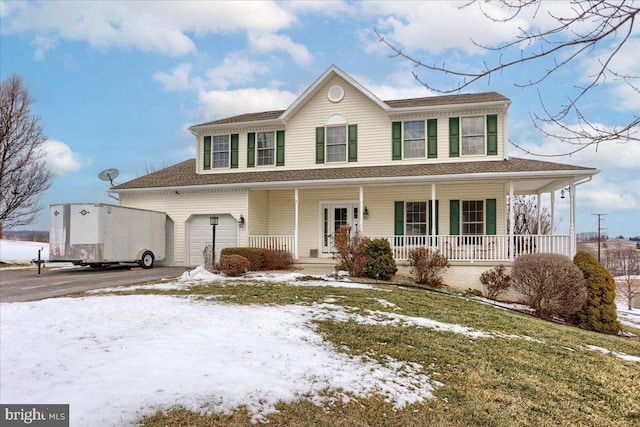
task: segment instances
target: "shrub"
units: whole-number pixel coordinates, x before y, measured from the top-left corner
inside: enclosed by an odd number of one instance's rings
[[[584,286],[584,278],[580,269],[575,266],[568,257],[556,254],[531,254],[518,257],[514,263],[511,276],[513,286],[524,298],[524,302],[533,308],[538,316],[547,318],[558,316],[569,318],[582,307],[586,299],[586,290]]]
[[[230,255],[222,255],[220,261],[220,267],[221,271],[229,276],[239,276],[245,273],[249,270],[250,265],[250,261],[246,258],[240,255],[232,254]]]
[[[389,280],[397,271],[395,260],[389,242],[385,239],[373,239],[366,245],[365,252],[368,259],[365,270],[365,275],[368,277],[383,280]]]
[[[495,266],[492,270],[488,270],[482,273],[480,277],[480,282],[485,286],[487,293],[488,299],[496,300],[499,295],[507,291],[511,285],[511,276],[505,273],[505,266],[502,264]]]
[[[350,276],[356,277],[360,277],[364,276],[366,266],[368,261],[368,257],[366,253],[366,245],[370,242],[368,238],[362,236],[357,232],[351,233],[352,226],[343,226],[337,230],[332,237],[336,251],[333,258],[338,260],[340,265],[347,271]]]
[[[249,270],[254,271],[258,271],[262,270],[264,262],[264,253],[269,250],[262,248],[244,247],[229,247],[225,248],[221,251],[221,255],[231,255],[233,254],[242,256],[248,260],[249,260],[250,264]]]
[[[427,284],[439,288],[443,286],[443,281],[441,275],[450,265],[447,257],[440,254],[439,250],[432,251],[424,247],[420,247],[409,251],[409,263],[411,267],[411,272],[417,284]]]
[[[277,250],[269,249],[264,252],[263,257],[263,269],[268,270],[283,270],[288,269],[292,266],[293,262],[293,257],[291,253],[287,251],[283,250]]]
[[[602,333],[613,334],[617,334],[620,330],[620,324],[617,320],[617,315],[615,301],[615,282],[608,270],[591,255],[586,252],[578,252],[574,258],[574,262],[582,272],[585,280],[584,285],[586,288],[587,298],[580,310],[575,313],[575,322],[578,327]]]

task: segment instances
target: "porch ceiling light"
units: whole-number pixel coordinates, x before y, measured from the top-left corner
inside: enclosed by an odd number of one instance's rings
[[[210,225],[215,226],[213,225],[218,225],[219,217],[217,216],[211,216],[210,219]]]
[[[570,197],[570,189],[568,188],[563,188],[563,190],[562,188],[560,192],[561,194],[561,199],[565,199],[565,192],[567,192]]]

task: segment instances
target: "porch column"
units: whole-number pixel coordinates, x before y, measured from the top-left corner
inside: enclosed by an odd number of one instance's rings
[[[431,199],[432,201],[431,206],[432,206],[431,213],[431,225],[432,223],[431,232],[431,242],[432,250],[434,250],[434,247],[437,246],[436,237],[436,188],[435,183],[431,183]]]
[[[295,212],[294,219],[294,259],[299,259],[299,189],[295,187],[294,194],[294,201],[295,209],[294,207]]]
[[[364,200],[363,202],[364,195],[364,191],[363,186],[359,186],[359,198],[358,217],[359,231],[362,237],[363,235],[364,237]]]
[[[551,236],[556,234],[555,229],[554,219],[555,209],[555,190],[551,190],[553,191],[550,191],[550,201],[551,205],[550,218],[550,225],[551,227],[550,232]],[[553,236],[552,239],[552,245],[551,249],[552,253],[555,253],[556,249],[555,244],[556,246],[556,240]]]
[[[576,187],[573,181],[569,186],[570,212],[570,225],[569,229],[570,235],[570,256],[572,260],[576,253],[576,246],[575,223],[575,209]]]
[[[508,244],[509,252],[509,259],[512,263],[515,259],[514,252],[514,230],[515,224],[514,193],[514,185],[513,181],[509,181],[509,225],[510,223],[509,232],[509,240]]]
[[[537,221],[537,234],[540,235],[542,234],[541,229],[542,231],[541,222],[541,194],[539,191],[537,194]]]

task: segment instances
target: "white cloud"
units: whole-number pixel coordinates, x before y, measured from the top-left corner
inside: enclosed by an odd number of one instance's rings
[[[176,67],[169,73],[161,71],[155,72],[153,78],[162,84],[165,90],[172,91],[181,91],[196,90],[204,87],[204,83],[201,78],[192,78],[191,73],[193,68],[192,64],[184,63]]]
[[[65,176],[67,173],[76,172],[91,165],[92,160],[72,151],[68,145],[61,141],[50,139],[43,143],[41,149],[45,154],[44,158],[47,166],[56,176]]]
[[[310,64],[313,58],[305,46],[294,42],[287,36],[270,33],[255,33],[249,35],[249,44],[252,51],[263,54],[272,52],[273,51],[283,51],[289,54],[296,63],[300,65],[306,65]]]
[[[296,18],[274,2],[253,1],[249,2],[204,2],[200,1],[164,2],[71,2],[57,1],[53,2],[15,2],[9,7],[2,3],[3,31],[30,35],[34,37],[44,37],[86,42],[94,48],[105,49],[114,47],[129,48],[171,56],[179,56],[195,52],[197,47],[190,35],[201,35],[224,32],[257,31],[277,31],[290,26]],[[45,50],[55,46],[38,45],[37,56],[41,57]]]
[[[268,66],[262,63],[250,59],[245,55],[238,53],[232,53],[224,59],[220,65],[207,71],[208,87],[223,89],[227,89],[229,86],[249,83],[254,81],[254,76],[267,74],[270,70]]]
[[[292,92],[269,88],[245,88],[230,91],[220,90],[215,90],[200,92],[199,99],[202,105],[201,109],[202,115],[206,120],[212,120],[216,118],[233,116],[234,115],[252,112],[257,112],[282,109],[286,109],[298,96]]]

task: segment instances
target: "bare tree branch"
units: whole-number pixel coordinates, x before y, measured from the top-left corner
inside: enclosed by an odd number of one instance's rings
[[[509,41],[492,47],[471,40],[477,46],[497,54],[494,64],[483,63],[478,71],[468,71],[454,68],[445,64],[427,64],[403,51],[376,29],[377,38],[392,51],[391,57],[400,57],[412,63],[418,70],[412,72],[414,78],[427,88],[435,92],[444,94],[457,93],[481,80],[489,81],[495,75],[499,76],[508,69],[546,61],[548,65],[534,78],[521,82],[513,82],[519,88],[537,87],[542,113],[530,113],[536,128],[545,135],[575,146],[568,153],[545,156],[559,156],[576,153],[586,147],[612,141],[619,142],[640,141],[639,129],[640,117],[636,112],[627,123],[610,128],[598,125],[587,117],[580,105],[590,91],[611,79],[619,83],[625,83],[632,92],[640,93],[638,82],[640,77],[619,72],[613,66],[614,60],[620,57],[623,48],[634,34],[634,26],[640,12],[640,4],[633,0],[614,1],[604,0],[575,0],[571,2],[571,13],[564,16],[547,13],[555,23],[550,29],[536,29],[531,31],[521,28],[519,34]],[[605,52],[596,69],[582,86],[574,85],[576,92],[569,95],[566,103],[558,106],[556,111],[549,109],[543,100],[539,86],[569,64],[599,52]],[[477,0],[471,0],[460,8],[478,5],[483,15],[491,21],[498,23],[511,21],[526,11],[533,11],[532,16],[537,17],[541,10],[542,0],[500,0],[501,8],[509,13],[506,17],[497,17],[486,11],[483,3]],[[443,74],[454,78],[457,82],[448,87],[438,87],[430,83],[431,79],[420,76],[422,72]],[[563,122],[572,114],[578,125],[572,128]],[[526,153],[544,156],[543,153]]]
[[[50,187],[52,173],[45,167],[44,152],[40,149],[45,139],[38,117],[32,114],[30,106],[33,102],[18,76],[12,75],[0,83],[0,227],[8,228],[28,224],[34,221],[38,212],[42,207],[39,201],[39,195]]]

